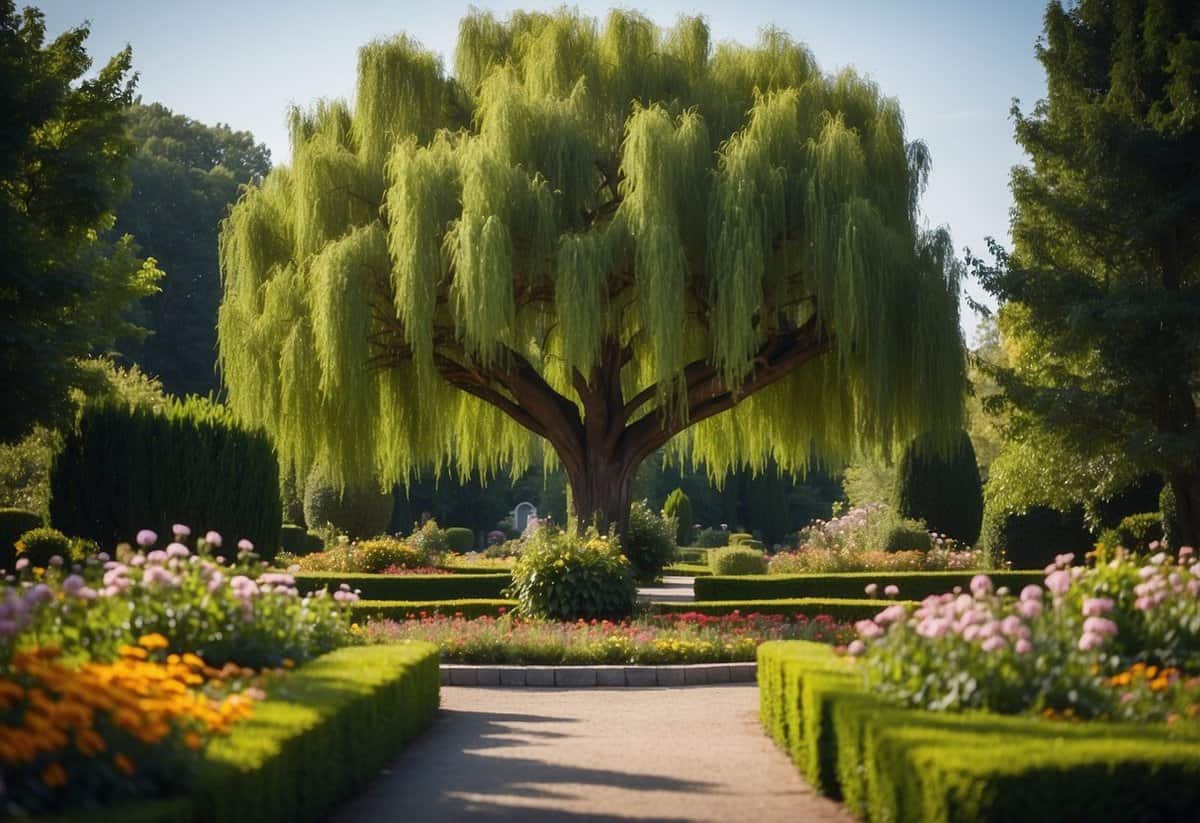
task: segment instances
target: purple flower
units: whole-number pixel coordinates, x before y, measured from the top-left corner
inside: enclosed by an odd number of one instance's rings
[[[138,545],[144,548],[147,548],[154,545],[157,541],[158,537],[154,531],[148,529],[144,529],[137,532],[136,541]]]
[[[63,564],[63,559],[60,555],[54,554],[49,559],[49,565],[55,567],[61,567]]]
[[[69,595],[76,595],[85,585],[85,581],[81,576],[72,574],[63,581],[62,586],[63,592]]]
[[[1082,605],[1082,612],[1085,617],[1100,617],[1110,612],[1114,607],[1114,601],[1109,598],[1090,598],[1085,600]]]
[[[974,576],[970,582],[969,586],[972,593],[976,598],[981,598],[991,593],[993,586],[992,582],[987,575],[980,574]]]
[[[1045,583],[1046,588],[1058,597],[1065,594],[1070,587],[1071,583],[1071,575],[1065,571],[1060,570],[1054,572],[1047,576]]]
[[[907,615],[907,611],[903,605],[896,604],[886,608],[882,611],[874,618],[875,622],[882,626],[904,620]]]
[[[191,530],[187,525],[177,523],[172,526],[173,533],[178,540],[190,536]]]
[[[204,539],[205,544],[211,547],[220,548],[223,540],[220,534],[214,530],[210,530],[205,534]]]

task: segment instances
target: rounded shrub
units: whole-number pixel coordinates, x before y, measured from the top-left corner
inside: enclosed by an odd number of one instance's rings
[[[984,505],[981,480],[974,450],[969,437],[963,431],[952,450],[945,454],[938,451],[930,435],[917,437],[906,449],[897,468],[895,493],[895,507],[901,517],[923,521],[930,530],[945,534],[966,546],[973,546],[979,539]]]
[[[650,581],[657,577],[674,556],[676,548],[675,538],[676,528],[673,519],[660,516],[648,507],[645,501],[635,501],[631,507],[627,531],[621,540],[622,551],[629,560],[636,579],[640,581]]]
[[[1163,528],[1164,536],[1169,546],[1174,549],[1178,549],[1183,544],[1182,531],[1178,517],[1173,486],[1166,482],[1160,494],[1159,505]]]
[[[1040,569],[1053,562],[1057,554],[1073,553],[1080,558],[1093,548],[1093,537],[1085,525],[1082,507],[1076,507],[1065,513],[1046,506],[1034,506],[1021,513],[987,510],[981,534],[981,545],[998,560],[1004,559],[1016,570]]]
[[[445,530],[445,538],[450,550],[460,554],[472,551],[475,546],[475,538],[474,533],[471,529],[460,527],[450,527]]]
[[[593,529],[582,536],[545,527],[535,531],[525,542],[525,547],[513,568],[513,584],[506,592],[519,601],[519,610],[524,616],[561,620],[590,619],[623,619],[632,613],[636,598],[636,589],[629,561],[621,552],[616,541],[599,536]]]
[[[374,537],[384,532],[390,522],[393,503],[392,493],[381,490],[373,481],[358,484],[348,485],[343,489],[328,479],[326,473],[319,468],[314,468],[306,483],[304,501],[304,512],[307,525],[312,529],[330,525],[354,539]]]
[[[730,545],[731,533],[727,530],[723,529],[705,528],[698,533],[695,539],[695,546],[701,548],[718,548]]]
[[[767,570],[767,561],[763,551],[745,546],[737,545],[713,550],[710,555],[710,564],[714,575],[742,575],[765,574]]]
[[[23,534],[44,525],[41,516],[34,512],[16,508],[0,508],[0,570],[12,571],[16,552],[15,545]]]
[[[1158,511],[1127,516],[1121,520],[1116,529],[1123,547],[1132,551],[1146,551],[1151,541],[1161,541],[1164,536],[1163,517]]]
[[[72,544],[70,539],[60,531],[52,528],[39,527],[28,531],[21,536],[16,545],[18,559],[28,559],[30,565],[36,568],[44,568],[49,566],[53,557],[58,557],[68,566],[72,559]]]
[[[310,531],[305,534],[305,553],[310,554],[322,552],[325,547],[324,539],[321,535],[315,532]]]
[[[694,515],[693,506],[690,499],[682,489],[676,488],[667,498],[663,507],[664,516],[674,518],[676,523],[675,541],[677,545],[682,546],[690,545],[695,533],[695,528],[693,523]]]
[[[887,532],[883,548],[888,552],[907,551],[917,551],[928,552],[932,547],[932,541],[929,533],[921,528],[902,524],[890,528]]]
[[[421,551],[420,547],[408,541],[387,537],[362,541],[356,544],[352,550],[355,557],[356,571],[367,573],[380,573],[391,567],[412,569],[430,565],[429,558]]]
[[[294,555],[303,555],[308,553],[307,542],[307,534],[304,527],[290,523],[284,523],[280,530],[280,546],[282,550]]]

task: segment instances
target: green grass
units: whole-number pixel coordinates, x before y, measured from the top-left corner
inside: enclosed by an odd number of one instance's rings
[[[865,589],[868,584],[877,583],[880,596],[888,584],[898,585],[900,597],[909,600],[919,600],[931,594],[942,594],[957,587],[968,588],[970,581],[979,571],[930,571],[926,572],[863,572],[831,574],[716,576],[696,579],[694,588],[696,600],[763,600],[793,598],[857,599],[866,597]],[[997,588],[1007,586],[1016,594],[1024,586],[1032,583],[1039,584],[1045,579],[1043,571],[986,571]]]
[[[366,600],[425,601],[485,598],[490,599],[501,598],[503,590],[511,584],[511,573],[504,571],[485,574],[460,574],[456,573],[400,575],[324,572],[295,574],[296,584],[303,594],[325,587],[335,591],[343,582],[355,590],[361,590],[361,597]]]
[[[699,564],[680,562],[666,566],[663,571],[663,575],[689,576],[693,577],[710,576],[712,573],[711,568],[706,564]]]

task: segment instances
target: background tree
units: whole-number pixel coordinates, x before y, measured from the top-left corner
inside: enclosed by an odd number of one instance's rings
[[[953,449],[941,452],[922,436],[915,439],[905,450],[898,466],[893,501],[900,517],[924,521],[928,529],[943,533],[968,546],[974,545],[979,537],[984,505],[979,469],[970,437],[964,431]]]
[[[124,354],[161,380],[166,389],[175,394],[206,394],[217,388],[216,363],[216,321],[221,289],[217,251],[219,224],[237,198],[241,185],[261,180],[270,170],[270,151],[245,131],[234,131],[226,125],[209,126],[173,112],[160,104],[140,105],[134,105],[128,115],[129,137],[137,148],[129,164],[130,190],[116,209],[116,235],[132,234],[142,252],[153,257],[165,274],[159,292],[142,300],[134,317],[152,333],[142,341],[129,341],[121,348]]]
[[[124,114],[132,98],[131,54],[128,48],[111,59],[92,79],[82,79],[92,63],[84,48],[88,27],[71,29],[47,45],[43,15],[30,7],[18,13],[12,0],[0,0],[0,165],[0,249],[4,249],[0,294],[0,378],[6,397],[0,412],[0,442],[17,442],[41,422],[59,422],[74,415],[68,392],[84,380],[78,359],[139,330],[124,319],[131,302],[152,292],[159,273],[150,260],[138,260],[129,237],[106,243],[98,237],[113,225],[111,212],[127,185],[125,167],[132,148],[124,129]]]
[[[1200,194],[1200,10],[1188,0],[1121,3],[1085,0],[1068,9],[1051,2],[1037,53],[1047,72],[1048,96],[1027,116],[1014,107],[1017,140],[1033,160],[1032,168],[1016,168],[1012,182],[1015,201],[1012,256],[995,246],[996,265],[973,262],[984,286],[1002,302],[1002,316],[1017,352],[1009,369],[995,369],[1017,436],[1031,443],[1059,443],[1086,462],[1125,463],[1114,471],[1135,477],[1148,470],[1159,472],[1174,489],[1183,541],[1200,542],[1200,428],[1197,424],[1197,395],[1200,390]]]
[[[823,76],[809,53],[778,30],[766,30],[757,46],[710,45],[707,26],[691,17],[665,32],[635,13],[613,12],[604,24],[567,12],[514,15],[506,22],[478,12],[462,21],[452,79],[436,58],[402,36],[361,49],[356,104],[327,100],[291,116],[292,166],[275,170],[240,201],[221,232],[225,295],[219,318],[220,360],[232,403],[243,417],[269,426],[287,459],[303,464],[319,459],[348,476],[402,477],[426,465],[484,470],[528,464],[534,438],[544,438],[566,474],[578,520],[625,526],[637,466],[687,429],[673,445],[719,475],[741,464],[760,469],[771,456],[784,471],[801,470],[815,457],[835,463],[859,448],[886,448],[928,428],[951,433],[961,426],[965,366],[957,318],[957,272],[947,233],[920,231],[917,205],[930,163],[922,143],[906,142],[899,105],[852,71]]]

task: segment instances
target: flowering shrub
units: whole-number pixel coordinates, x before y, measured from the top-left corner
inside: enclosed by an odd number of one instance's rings
[[[422,640],[439,645],[443,660],[466,663],[611,665],[754,661],[757,645],[769,639],[803,639],[824,642],[846,642],[854,631],[827,616],[789,621],[780,616],[730,614],[721,617],[687,613],[620,622],[600,621],[555,622],[523,619],[509,615],[496,619],[486,617],[467,620],[462,618],[428,617],[401,622],[384,621],[367,623],[360,631],[369,642],[394,642],[402,640]]]
[[[1073,555],[1061,555],[1046,570],[1044,586],[1028,585],[1018,595],[994,590],[987,575],[976,575],[968,591],[929,596],[914,611],[899,603],[856,625],[859,635],[848,651],[861,657],[871,689],[898,702],[934,710],[980,708],[1001,712],[1070,712],[1077,716],[1162,716],[1143,707],[1149,696],[1163,692],[1165,702],[1175,701],[1177,689],[1191,682],[1178,674],[1200,670],[1200,563],[1192,564],[1192,549],[1183,547],[1179,564],[1162,552],[1143,562],[1125,553],[1096,568],[1071,567]],[[1136,676],[1155,666],[1157,674],[1142,682]],[[1132,665],[1144,667],[1121,674],[1120,669]]]
[[[71,541],[61,532],[52,528],[39,527],[24,533],[15,545],[17,558],[25,560],[34,567],[43,568],[53,564],[60,565],[71,558]]]
[[[120,659],[111,663],[87,662],[75,667],[65,663],[58,648],[42,647],[15,654],[0,681],[0,764],[3,768],[2,794],[7,813],[34,814],[75,805],[109,803],[135,796],[160,793],[186,785],[199,753],[211,736],[227,733],[232,724],[252,714],[251,699],[262,695],[256,686],[239,693],[211,688],[205,677],[221,675],[193,654],[163,656],[167,639],[152,633],[121,649]]]
[[[213,664],[233,661],[250,667],[278,666],[283,659],[304,660],[350,642],[348,610],[343,605],[358,598],[349,590],[329,595],[322,591],[301,598],[290,573],[267,571],[253,561],[252,544],[242,540],[237,561],[230,563],[207,552],[220,549],[221,536],[212,531],[199,541],[201,551],[193,552],[183,541],[189,536],[177,526],[175,542],[156,550],[157,535],[147,530],[138,534],[139,549],[122,548],[119,561],[100,553],[71,568],[53,564],[43,572],[18,559],[18,569],[0,593],[0,662],[25,646],[56,644],[68,653],[98,660],[113,659],[119,647],[148,632],[166,636],[171,651],[197,653]]]
[[[556,619],[595,618],[621,618],[633,612],[636,590],[630,565],[615,540],[599,536],[594,529],[583,536],[542,525],[528,537],[522,554],[513,567],[513,584],[508,594],[519,601],[521,612],[526,616]]]

